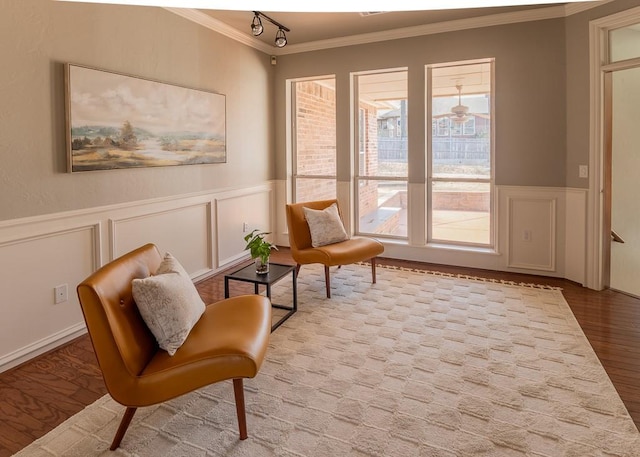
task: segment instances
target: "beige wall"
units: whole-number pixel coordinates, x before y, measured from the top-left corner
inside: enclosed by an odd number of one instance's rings
[[[268,56],[160,8],[65,3],[48,0],[0,0],[0,152],[0,221],[18,218],[168,196],[260,184],[273,177],[272,69]],[[66,157],[63,66],[65,62],[88,66],[226,94],[228,163],[221,164],[73,173],[66,173]]]
[[[275,101],[276,105],[276,147],[277,153],[276,174],[279,179],[285,179],[286,168],[284,123],[285,107],[284,96],[285,80],[291,78],[331,74],[337,75],[337,100],[338,118],[346,120],[338,124],[338,155],[348,157],[350,146],[349,121],[349,72],[400,67],[409,67],[409,116],[410,182],[424,182],[424,68],[426,64],[492,57],[496,57],[496,183],[502,185],[565,186],[565,165],[566,143],[565,36],[564,19],[549,20],[461,31],[304,53],[279,56],[276,72]],[[349,180],[349,160],[343,160],[339,162],[338,180]]]

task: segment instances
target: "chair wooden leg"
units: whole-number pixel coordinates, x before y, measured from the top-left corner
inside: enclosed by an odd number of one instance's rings
[[[124,414],[111,445],[110,450],[112,451],[118,448],[126,432],[137,409],[138,408],[132,407],[127,407]]]
[[[330,275],[329,266],[324,265],[325,276],[326,294],[327,298],[331,298],[330,283]]]
[[[297,279],[301,266],[301,264],[296,264],[295,271],[295,275]]]
[[[233,379],[234,392],[236,407],[239,429],[240,436],[240,440],[244,440],[248,437],[247,430],[244,396],[243,383],[243,378]]]
[[[375,284],[376,282],[376,258],[372,258],[371,260],[372,274],[372,283]]]

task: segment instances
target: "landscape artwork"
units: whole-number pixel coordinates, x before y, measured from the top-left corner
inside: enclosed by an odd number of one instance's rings
[[[66,86],[68,157],[69,172],[113,169],[223,163],[226,162],[226,146],[225,95],[188,88],[70,64],[65,64]]]

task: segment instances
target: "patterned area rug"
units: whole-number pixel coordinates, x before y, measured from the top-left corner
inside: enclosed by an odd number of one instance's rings
[[[161,405],[139,409],[118,451],[111,453],[107,450],[124,408],[105,396],[18,454],[20,456],[96,456],[100,455],[163,456],[315,456],[357,456],[442,457],[465,456],[640,456],[640,435],[559,290],[511,285],[379,267],[377,285],[371,285],[369,266],[355,265],[332,271],[332,299],[325,299],[322,267],[303,266],[298,282],[299,311],[273,333],[268,354],[259,376],[245,382],[249,439],[239,442],[231,381],[217,384]],[[291,298],[289,280],[274,287],[274,301],[284,303]]]

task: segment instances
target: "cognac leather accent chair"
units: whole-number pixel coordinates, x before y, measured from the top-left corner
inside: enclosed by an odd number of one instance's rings
[[[338,266],[369,260],[372,268],[372,283],[376,284],[376,257],[384,252],[383,244],[374,239],[359,237],[353,237],[347,240],[319,247],[313,247],[310,230],[304,212],[304,207],[316,210],[322,210],[337,202],[337,199],[306,202],[285,205],[291,254],[296,264],[296,275],[302,265],[317,263],[324,265],[326,292],[327,298],[331,298],[330,278],[329,267]]]
[[[271,304],[267,298],[259,295],[246,295],[227,299],[208,305],[182,345],[173,356],[158,347],[157,341],[142,319],[132,295],[132,279],[148,277],[157,270],[163,258],[155,245],[147,244],[105,265],[78,285],[77,291],[86,324],[109,394],[126,409],[110,449],[118,448],[137,408],[157,404],[219,381],[233,379],[237,415],[241,440],[247,437],[243,384],[243,378],[252,378],[258,373],[266,353],[271,327]]]

